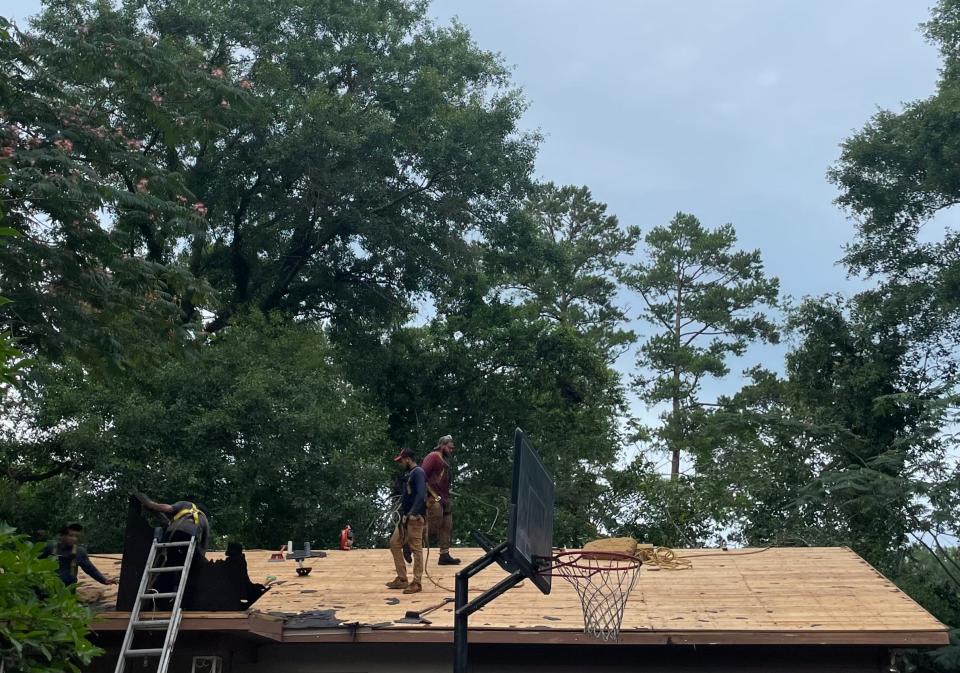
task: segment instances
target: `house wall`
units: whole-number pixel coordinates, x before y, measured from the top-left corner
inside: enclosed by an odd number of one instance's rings
[[[626,646],[609,645],[589,646],[473,645],[470,650],[470,673],[547,673],[557,671],[611,673],[751,672],[818,673],[874,673],[889,670],[881,666],[890,660],[885,651],[875,648],[827,648],[823,647],[785,648]],[[452,647],[448,645],[331,644],[323,645],[286,645],[261,646],[256,661],[234,665],[232,673],[449,673],[452,669]]]
[[[477,645],[470,647],[470,673],[545,673],[557,671],[611,673],[761,673],[779,672],[788,673],[886,673],[889,669],[889,652],[884,648],[871,647],[783,646],[725,646],[551,645]],[[375,643],[281,644],[213,634],[181,633],[168,673],[191,673],[192,656],[221,656],[223,661],[223,673],[448,673],[452,668],[452,646],[444,644],[389,644]],[[115,667],[117,644],[103,643],[109,653],[96,661],[88,673],[111,673]],[[132,673],[147,672],[138,661],[126,669]]]

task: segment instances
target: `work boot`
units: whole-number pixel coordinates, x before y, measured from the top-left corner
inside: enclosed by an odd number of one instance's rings
[[[408,581],[397,577],[393,581],[386,583],[386,587],[390,589],[407,589],[409,585]]]
[[[412,594],[417,593],[422,591],[422,585],[418,582],[415,581],[410,583],[403,591],[404,594]]]
[[[440,554],[438,560],[438,565],[460,565],[460,559],[453,557],[447,552]]]
[[[412,550],[409,544],[404,544],[402,551],[403,557],[407,564],[413,562],[412,554]]]

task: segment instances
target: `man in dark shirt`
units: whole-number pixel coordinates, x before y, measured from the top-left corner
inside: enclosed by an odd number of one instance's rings
[[[196,553],[199,558],[204,558],[208,547],[210,530],[207,511],[203,506],[191,501],[178,501],[172,504],[156,503],[140,493],[138,497],[147,508],[167,515],[170,520],[166,530],[165,540],[170,541],[189,541],[191,537],[196,537]],[[168,553],[168,562],[171,555],[171,549]]]
[[[405,448],[394,459],[405,471],[405,482],[402,487],[399,513],[400,518],[390,539],[390,548],[396,568],[396,578],[385,586],[391,589],[403,589],[403,593],[410,594],[422,591],[423,555],[422,549],[426,507],[426,482],[424,472],[417,464],[413,451]],[[403,544],[409,544],[413,558],[413,582],[408,582],[407,570],[402,551]]]
[[[422,466],[426,477],[428,493],[427,510],[428,535],[437,537],[439,549],[438,565],[457,565],[461,561],[449,554],[453,524],[452,509],[450,498],[450,473],[447,459],[454,453],[454,442],[452,436],[446,435],[439,439],[435,449],[425,457]]]
[[[79,533],[84,529],[79,523],[72,523],[63,527],[60,531],[58,540],[47,545],[41,554],[41,558],[56,557],[59,563],[57,574],[66,586],[72,586],[78,582],[78,568],[82,568],[90,577],[101,584],[108,585],[117,584],[116,580],[106,578],[95,566],[90,560],[85,548],[78,544]]]

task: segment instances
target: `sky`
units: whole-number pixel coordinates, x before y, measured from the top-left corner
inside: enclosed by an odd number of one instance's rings
[[[760,249],[768,272],[780,278],[782,292],[797,298],[831,292],[854,293],[862,284],[837,263],[854,232],[850,219],[832,203],[838,192],[826,179],[826,172],[839,155],[841,141],[862,126],[878,108],[899,109],[902,103],[932,95],[938,75],[939,55],[917,27],[929,17],[929,4],[915,0],[716,0],[712,2],[654,2],[646,0],[600,0],[588,4],[578,0],[434,0],[431,13],[442,23],[458,17],[481,47],[500,53],[531,102],[522,124],[545,135],[536,166],[538,177],[564,184],[586,185],[624,223],[646,230],[667,223],[678,210],[695,214],[705,226],[733,223],[743,249]],[[706,396],[735,391],[744,383],[739,371],[757,363],[779,371],[786,348],[756,347],[735,364],[727,380],[705,384]],[[656,414],[633,399],[633,413],[651,422]],[[634,365],[632,352],[618,362],[618,369],[629,375]],[[623,296],[634,317],[640,309],[638,297]],[[641,335],[650,328],[636,321],[632,326]]]
[[[434,0],[431,13],[443,23],[457,16],[481,47],[501,53],[531,103],[523,124],[546,135],[536,167],[540,177],[561,183],[584,184],[624,222],[646,229],[666,223],[679,210],[695,214],[707,226],[733,222],[744,248],[760,248],[770,272],[780,277],[784,291],[797,296],[844,289],[846,273],[836,265],[853,227],[832,202],[837,193],[824,174],[838,156],[840,141],[865,123],[878,107],[898,109],[900,103],[932,94],[937,76],[938,54],[916,27],[929,16],[926,2],[914,0],[726,0],[674,3],[633,0],[601,0],[588,6],[578,0]]]
[[[521,124],[545,135],[536,166],[538,177],[562,184],[586,185],[623,223],[647,229],[667,223],[678,210],[695,214],[707,227],[732,222],[745,249],[760,249],[769,273],[780,278],[783,293],[797,297],[840,291],[850,294],[860,286],[836,263],[853,232],[852,223],[832,204],[837,192],[824,175],[839,153],[839,142],[863,125],[878,108],[898,109],[903,102],[931,95],[937,77],[938,55],[917,28],[929,16],[928,3],[921,0],[731,0],[675,3],[629,0],[434,0],[430,12],[442,24],[458,17],[481,47],[501,54],[530,103]],[[759,362],[777,370],[782,361],[783,347],[753,349],[733,370]],[[23,22],[40,7],[38,0],[5,0],[0,12]],[[708,387],[708,394],[735,390],[742,379],[735,375]],[[628,353],[617,365],[627,375],[632,368],[633,355]],[[640,310],[637,297],[623,296],[632,316]],[[633,327],[642,334],[647,328],[637,321]]]

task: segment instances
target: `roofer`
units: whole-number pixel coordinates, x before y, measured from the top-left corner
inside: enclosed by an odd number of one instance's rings
[[[422,467],[426,477],[428,493],[427,508],[427,530],[429,535],[436,535],[438,541],[439,551],[438,565],[457,565],[461,561],[449,554],[453,523],[450,495],[450,473],[447,459],[453,454],[455,447],[451,434],[439,438],[437,447],[423,459]]]
[[[422,591],[421,581],[423,572],[423,554],[422,549],[426,507],[426,485],[424,471],[416,463],[415,455],[411,449],[403,448],[394,459],[405,471],[404,480],[402,485],[399,518],[390,540],[390,548],[396,568],[396,578],[385,585],[391,589],[403,589],[403,593],[410,594]],[[413,558],[413,581],[409,583],[402,548],[405,543],[409,544]]]
[[[78,523],[71,523],[62,527],[57,541],[49,543],[40,554],[41,558],[55,556],[59,563],[57,574],[66,586],[72,586],[78,582],[78,568],[82,568],[86,574],[101,584],[108,585],[118,584],[116,580],[106,578],[95,566],[90,560],[85,548],[78,544],[79,535],[83,530],[83,526]]]
[[[172,504],[158,503],[140,494],[139,498],[146,508],[168,515],[170,519],[166,529],[165,542],[189,541],[192,537],[196,537],[196,555],[201,558],[205,558],[209,542],[209,520],[207,510],[201,505],[191,501],[178,501]],[[167,554],[168,560],[168,565],[174,565],[171,561],[171,556],[181,556],[177,554],[170,554],[176,550],[169,550]],[[186,558],[185,552],[182,553],[182,561]]]

